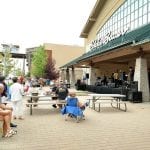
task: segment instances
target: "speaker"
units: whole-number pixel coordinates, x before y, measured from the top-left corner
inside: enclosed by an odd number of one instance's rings
[[[128,92],[128,100],[134,103],[141,103],[142,101],[142,92],[138,91],[139,92],[129,91]]]
[[[131,87],[131,91],[136,92],[138,91],[138,82],[137,81],[133,81],[132,83],[131,81],[130,89]]]
[[[86,73],[86,79],[89,79],[89,73]]]

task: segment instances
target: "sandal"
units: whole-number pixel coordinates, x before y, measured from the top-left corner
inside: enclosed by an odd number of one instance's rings
[[[5,138],[9,137],[8,138],[13,136],[13,132],[12,134],[10,131],[8,132],[4,135]]]
[[[10,131],[8,131],[14,135],[17,134],[17,131],[12,129]]]

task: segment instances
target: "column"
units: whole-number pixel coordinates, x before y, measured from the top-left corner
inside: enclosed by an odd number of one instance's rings
[[[95,85],[96,79],[96,72],[95,71],[96,69],[91,67],[90,70],[90,76],[89,80],[90,84],[89,82],[90,85]]]
[[[75,79],[75,71],[73,66],[72,69],[71,74],[72,72],[71,76],[72,78],[71,79],[71,83],[72,87],[74,87],[76,82]]]
[[[24,76],[25,74],[25,58],[23,58],[23,70],[22,71]]]
[[[60,75],[60,79],[63,81],[65,81],[65,70],[63,69],[61,69]]]
[[[70,83],[70,77],[69,72],[69,68],[67,68],[66,71],[66,77],[67,83]]]
[[[138,81],[138,90],[141,91],[142,91],[143,101],[145,102],[149,101],[149,92],[148,77],[147,64],[147,60],[144,58],[140,57],[136,59],[135,71],[134,76],[134,81]]]

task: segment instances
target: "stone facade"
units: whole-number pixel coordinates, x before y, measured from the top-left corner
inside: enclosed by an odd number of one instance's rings
[[[149,92],[148,77],[147,64],[147,60],[144,58],[140,57],[136,59],[135,71],[134,76],[134,81],[138,81],[138,90],[141,91],[142,91],[142,97],[144,102],[150,101],[149,100]]]

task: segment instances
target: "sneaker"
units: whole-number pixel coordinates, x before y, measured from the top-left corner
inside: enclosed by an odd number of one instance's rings
[[[86,102],[85,105],[86,107],[89,106],[89,102]]]
[[[17,125],[12,123],[10,123],[10,127],[17,127]]]
[[[54,104],[53,103],[52,107],[56,108],[58,107]]]

